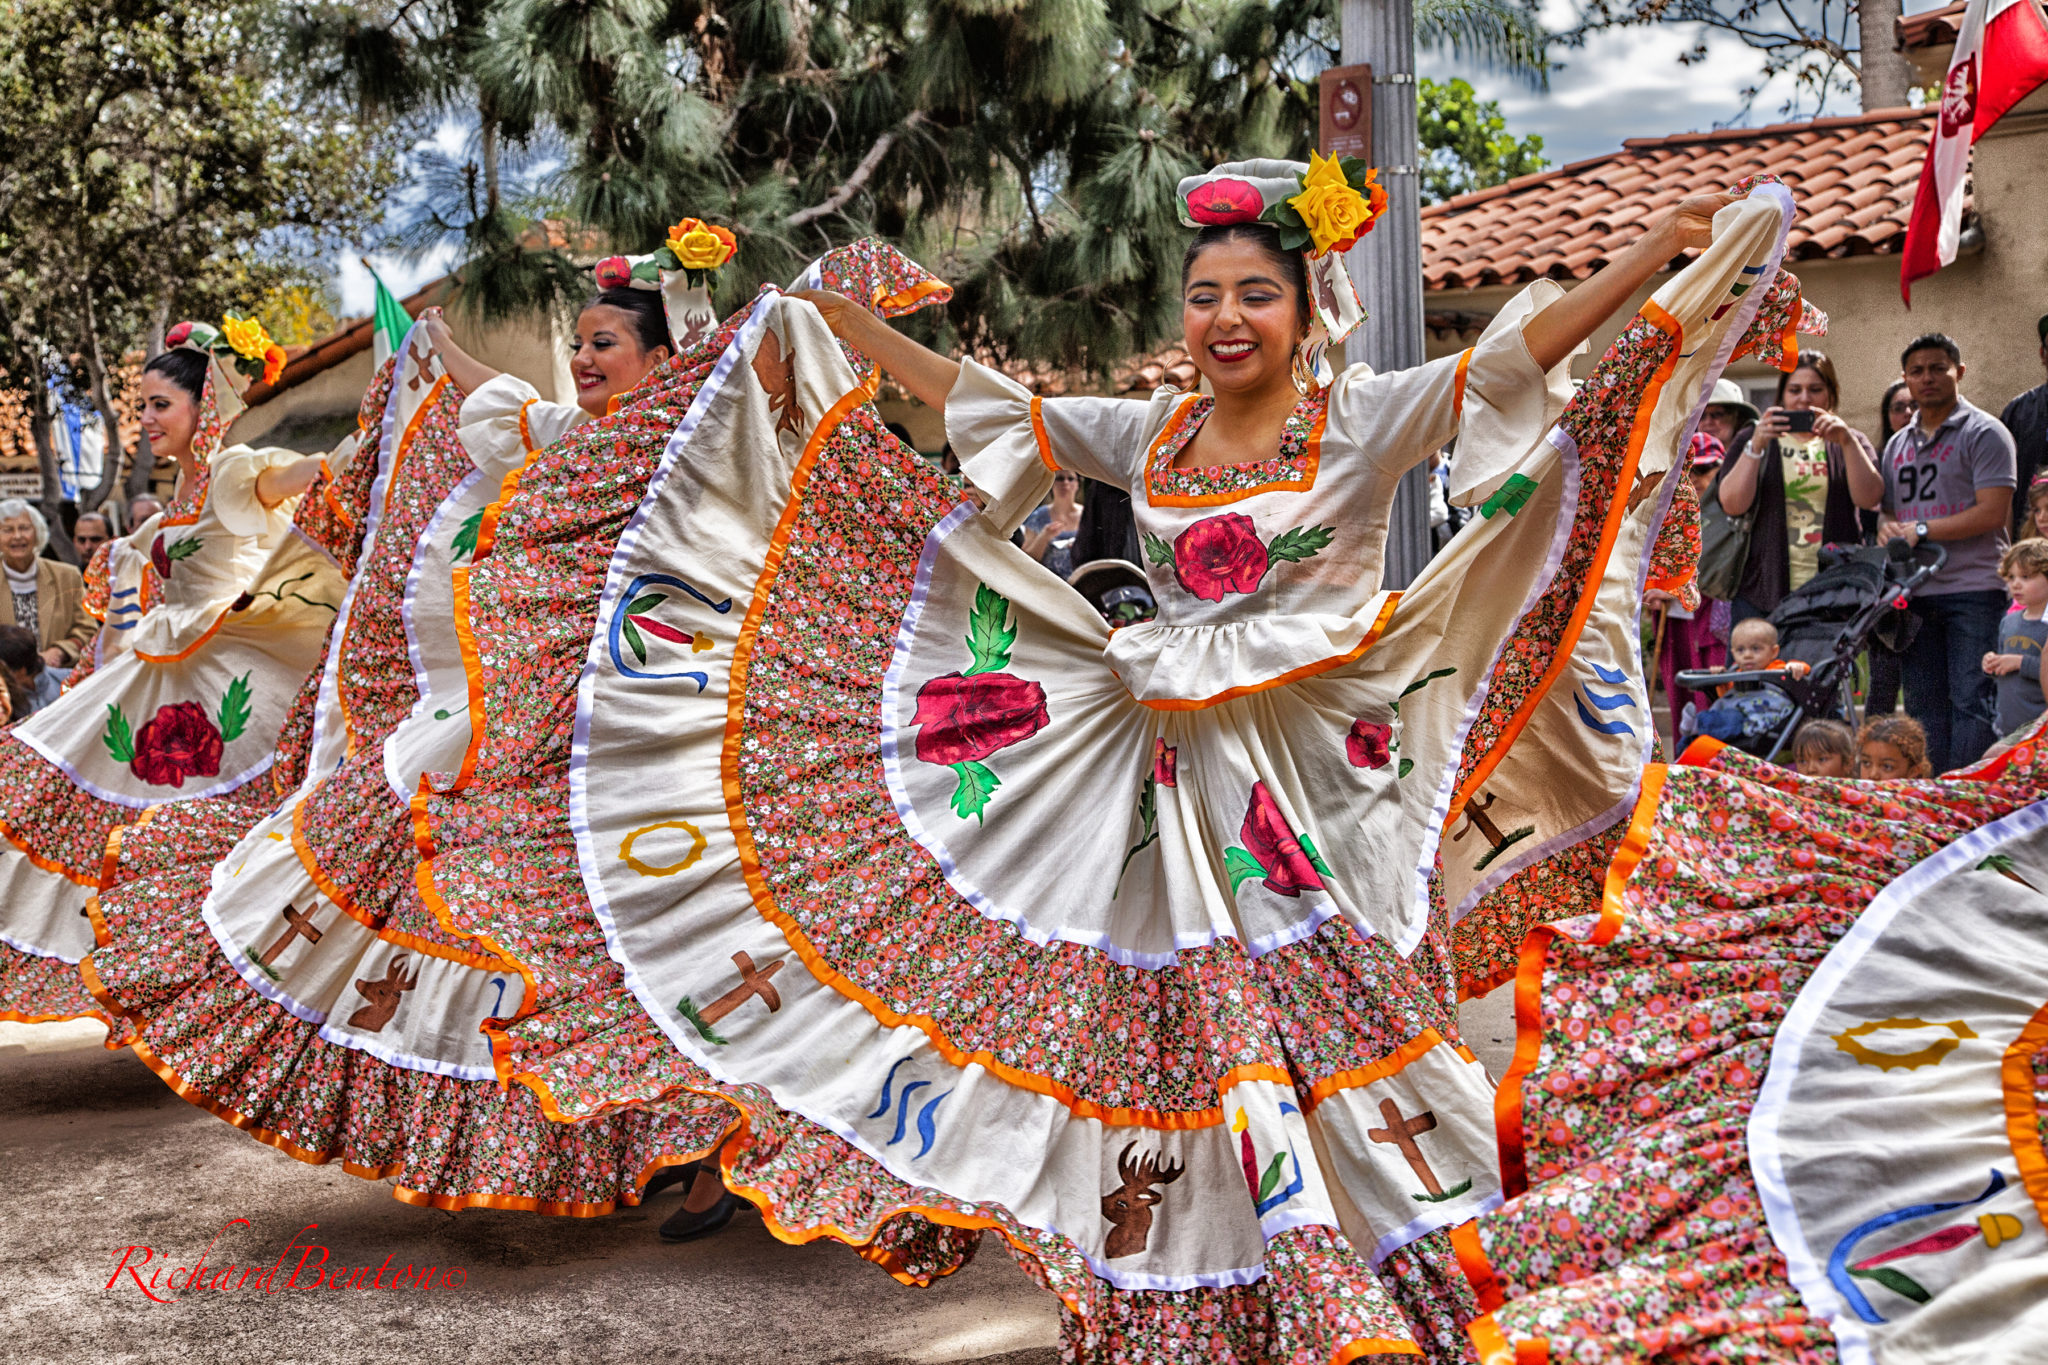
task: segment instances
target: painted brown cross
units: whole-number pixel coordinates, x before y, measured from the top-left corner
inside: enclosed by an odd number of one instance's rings
[[[784,965],[781,961],[772,962],[764,969],[757,971],[749,954],[737,951],[731,957],[741,976],[741,983],[702,1009],[700,1017],[706,1026],[714,1024],[751,997],[759,996],[771,1013],[779,1010],[781,1003],[779,993],[769,981]]]
[[[1386,1098],[1381,1101],[1380,1108],[1386,1128],[1368,1128],[1367,1135],[1372,1141],[1391,1144],[1397,1147],[1431,1196],[1440,1196],[1445,1192],[1415,1139],[1417,1135],[1433,1130],[1438,1124],[1432,1111],[1424,1111],[1413,1117],[1403,1117],[1396,1099]]]
[[[405,975],[402,965],[407,957],[401,953],[393,957],[388,964],[384,979],[375,981],[359,979],[354,984],[369,1003],[355,1011],[348,1020],[348,1026],[371,1032],[381,1031],[394,1017],[400,1003],[401,993],[414,989],[418,979],[417,970],[409,977]]]
[[[1632,514],[1641,504],[1657,492],[1664,480],[1677,465],[1672,465],[1662,472],[1655,474],[1638,471],[1628,502],[1627,511]]]
[[[1484,802],[1468,801],[1462,810],[1467,822],[1452,834],[1453,843],[1461,841],[1465,834],[1475,829],[1497,849],[1506,842],[1503,833],[1486,812],[1494,805],[1496,798],[1492,792],[1484,792]]]
[[[422,355],[416,342],[408,344],[408,358],[412,361],[415,368],[413,373],[408,378],[408,387],[415,392],[433,380],[429,368],[432,357],[432,350]]]
[[[1120,1154],[1116,1168],[1122,1182],[1119,1188],[1101,1197],[1102,1216],[1114,1226],[1105,1243],[1105,1257],[1114,1259],[1137,1254],[1145,1251],[1153,1216],[1153,1208],[1164,1196],[1152,1186],[1164,1186],[1180,1178],[1184,1171],[1183,1163],[1161,1163],[1156,1153],[1146,1153],[1134,1163],[1131,1156],[1137,1145],[1131,1142]]]
[[[309,943],[319,943],[324,933],[314,923],[312,911],[301,912],[294,906],[289,904],[281,911],[287,926],[280,935],[258,958],[259,965],[269,968],[296,937],[304,937]]]

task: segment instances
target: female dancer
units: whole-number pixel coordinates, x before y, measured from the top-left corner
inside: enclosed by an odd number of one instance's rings
[[[1497,1194],[1487,1078],[1455,1040],[1455,968],[1430,902],[1452,906],[1613,806],[1641,768],[1647,703],[1625,627],[1686,420],[1768,292],[1790,208],[1780,188],[1692,203],[1567,299],[1541,286],[1507,307],[1471,353],[1401,374],[1324,376],[1318,351],[1359,316],[1333,248],[1370,219],[1354,171],[1325,163],[1226,167],[1185,187],[1184,213],[1223,228],[1190,255],[1185,316],[1215,398],[1038,401],[983,368],[924,353],[829,294],[760,299],[691,358],[712,369],[616,551],[601,598],[589,573],[538,600],[535,565],[589,561],[584,528],[539,519],[469,577],[489,732],[469,782],[426,802],[430,877],[451,915],[504,943],[596,908],[625,983],[594,982],[578,1027],[494,1022],[504,1068],[571,1120],[677,1092],[725,1095],[747,1122],[721,1156],[727,1183],[767,1210],[778,1236],[844,1238],[909,1280],[954,1269],[989,1226],[1069,1305],[1072,1349],[1122,1358],[1340,1359],[1459,1345],[1472,1304],[1452,1248]],[[1131,488],[1161,618],[1115,632],[1006,543],[1059,467]],[[1457,433],[1456,490],[1486,512],[1397,601],[1378,581],[1388,506],[1397,477]],[[846,343],[938,403],[984,512],[885,436],[825,319]],[[1546,442],[1567,394],[1560,363],[1601,318],[1678,251],[1704,244],[1718,211],[1717,240],[1633,321]],[[1113,804],[1073,800],[1075,770],[1108,775]],[[555,624],[596,600],[598,632],[586,645]],[[1243,225],[1270,214],[1318,253]]]
[[[433,774],[458,772],[472,743],[461,570],[492,552],[496,500],[540,447],[582,424],[613,431],[632,419],[604,417],[665,366],[673,354],[661,295],[628,287],[603,291],[579,316],[572,365],[578,404],[548,404],[525,381],[492,372],[458,348],[437,310],[425,316],[363,409],[365,428],[383,433],[377,472],[357,489],[364,503],[352,581],[296,743],[304,778],[261,818],[232,827],[150,826],[128,832],[95,907],[101,942],[84,969],[96,997],[133,1022],[138,1053],[185,1097],[300,1159],[397,1181],[397,1198],[447,1208],[487,1205],[585,1217],[635,1202],[649,1174],[712,1147],[730,1121],[727,1107],[701,1101],[667,1117],[635,1113],[572,1128],[548,1122],[530,1094],[499,1089],[479,1020],[527,1010],[528,980],[488,944],[448,927],[416,890],[411,805]]]
[[[0,740],[0,1015],[30,1022],[100,1014],[80,986],[75,965],[93,943],[84,905],[98,880],[109,834],[151,805],[234,795],[266,772],[288,706],[313,664],[340,600],[341,576],[324,555],[286,540],[295,505],[323,469],[322,457],[223,444],[222,433],[242,409],[240,393],[257,374],[272,378],[284,359],[257,322],[229,315],[221,329],[185,322],[170,330],[168,350],[148,363],[141,378],[141,424],[155,451],[178,460],[179,486],[169,506],[96,556],[88,592],[105,617],[87,661],[92,674]]]

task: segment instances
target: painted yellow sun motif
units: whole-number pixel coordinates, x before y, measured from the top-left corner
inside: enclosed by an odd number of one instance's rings
[[[689,867],[699,860],[706,847],[706,839],[697,826],[686,821],[671,820],[651,824],[632,831],[626,835],[620,846],[620,855],[627,867],[642,876],[659,878],[669,876]],[[635,841],[642,835],[657,830],[672,828],[686,831],[693,841],[690,849],[678,862],[665,866],[650,865],[634,856],[632,851]]]
[[[1849,1053],[1858,1063],[1887,1071],[1900,1068],[1909,1069],[1937,1065],[1959,1046],[1963,1039],[1973,1039],[1980,1036],[1962,1020],[1942,1022],[1911,1018],[1887,1018],[1855,1026],[1833,1036],[1839,1049]],[[1886,1029],[1906,1031],[1918,1029],[1948,1029],[1953,1036],[1940,1038],[1911,1052],[1893,1053],[1878,1051],[1860,1042],[1862,1036]]]

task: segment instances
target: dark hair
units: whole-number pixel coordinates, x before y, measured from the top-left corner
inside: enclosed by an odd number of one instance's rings
[[[1305,322],[1311,318],[1312,312],[1305,264],[1299,252],[1281,247],[1278,228],[1253,222],[1203,227],[1186,250],[1181,271],[1181,284],[1184,292],[1195,262],[1200,254],[1210,247],[1234,241],[1246,242],[1260,249],[1275,265],[1282,278],[1295,294],[1300,315]]]
[[[1961,365],[1961,354],[1958,344],[1946,334],[1931,332],[1920,336],[1908,343],[1901,354],[1901,368],[1905,368],[1911,355],[1919,351],[1931,349],[1941,351],[1947,355],[1951,363]]]
[[[23,672],[32,677],[38,676],[43,670],[45,662],[39,648],[36,633],[20,625],[0,625],[0,664]]]
[[[161,353],[146,364],[143,373],[159,373],[187,392],[197,404],[202,398],[209,358],[205,353],[185,348],[174,348]]]
[[[632,319],[635,334],[642,351],[650,353],[659,347],[667,347],[673,353],[675,349],[670,333],[661,294],[657,291],[625,287],[604,289],[584,305],[584,310],[599,306],[611,307],[625,313]]]
[[[1782,404],[1790,379],[1801,369],[1811,370],[1820,376],[1828,390],[1828,406],[1831,411],[1840,407],[1840,390],[1835,367],[1829,357],[1822,351],[1802,348],[1793,369],[1780,374],[1777,385],[1777,402]]]
[[[1893,399],[1897,393],[1908,388],[1906,382],[1902,379],[1893,382],[1885,391],[1880,403],[1880,429],[1887,440],[1899,429],[1891,426],[1889,415]]]
[[[1826,719],[1808,721],[1800,727],[1795,736],[1792,747],[1796,759],[1832,754],[1840,757],[1853,769],[1860,759],[1855,732],[1844,722]]]

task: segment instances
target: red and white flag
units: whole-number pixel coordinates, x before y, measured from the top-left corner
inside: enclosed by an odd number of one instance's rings
[[[1902,262],[1902,293],[1909,305],[1911,283],[1953,262],[1957,254],[1964,187],[1972,147],[2007,111],[2048,78],[2048,27],[2035,0],[1969,0],[1964,12],[1906,234]]]

